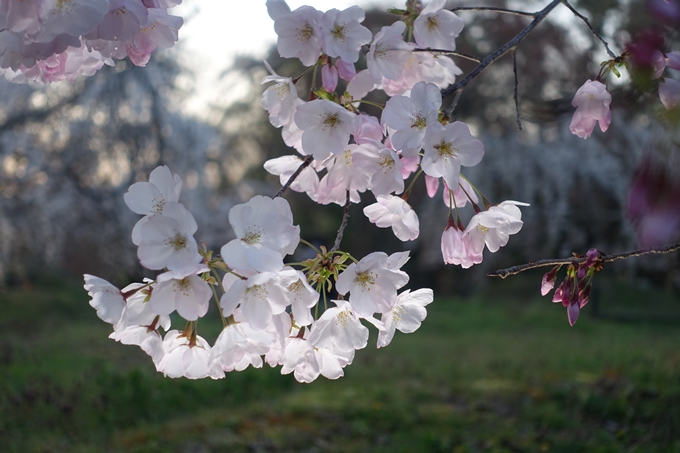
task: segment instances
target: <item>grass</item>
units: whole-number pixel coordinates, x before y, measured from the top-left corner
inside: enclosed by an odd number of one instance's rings
[[[498,282],[470,299],[440,298],[429,307],[428,318],[417,333],[397,336],[389,347],[375,351],[375,336],[338,381],[319,380],[309,385],[297,384],[291,376],[281,376],[278,369],[247,370],[220,381],[170,380],[155,373],[149,359],[135,347],[124,346],[107,339],[111,327],[99,321],[80,288],[66,284],[0,293],[0,439],[3,452],[289,452],[584,452],[680,452],[680,336],[677,323],[625,322],[589,318],[587,307],[574,329],[567,324],[566,309],[534,296],[525,279]],[[613,281],[602,283],[601,311],[607,313],[623,305],[628,316],[642,318],[647,310],[670,320],[680,312],[680,302],[664,293],[638,290]],[[213,340],[219,329],[219,323],[202,323],[201,332]]]

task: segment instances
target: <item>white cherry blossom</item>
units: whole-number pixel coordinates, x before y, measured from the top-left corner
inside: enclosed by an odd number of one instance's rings
[[[407,61],[411,58],[412,48],[403,40],[403,34],[406,28],[406,24],[400,20],[391,25],[382,27],[381,31],[376,34],[370,48],[366,58],[368,69],[371,75],[377,82],[383,78],[395,80],[399,78]]]
[[[392,228],[396,237],[402,241],[408,241],[415,240],[419,234],[419,221],[415,212],[407,202],[400,197],[390,195],[386,196],[377,196],[377,202],[364,208],[363,212],[368,218],[370,222],[381,228]]]
[[[395,96],[388,100],[382,114],[381,122],[390,133],[391,142],[395,149],[401,151],[405,156],[410,157],[417,155],[421,148],[425,135],[427,127],[437,122],[439,111],[442,101],[440,92],[436,85],[420,82],[413,87],[410,96]]]
[[[288,58],[299,58],[304,66],[313,66],[321,54],[322,36],[320,28],[322,13],[314,8],[307,6],[302,6],[291,13],[278,15],[275,20],[274,28],[278,36],[277,46],[280,56]]]
[[[444,126],[437,122],[428,126],[423,144],[424,154],[421,164],[423,171],[428,175],[434,177],[442,177],[449,187],[458,187],[461,166],[473,166],[478,164],[484,156],[484,146],[482,142],[471,135],[469,128],[465,123],[457,121]]]
[[[263,364],[262,355],[266,354],[275,340],[274,336],[263,330],[258,330],[252,329],[246,322],[239,322],[229,325],[223,329],[216,341],[212,349],[209,363],[214,366],[218,366],[224,371],[228,372],[236,370],[241,371],[251,365],[255,368],[261,368]]]
[[[472,265],[481,263],[483,256],[482,251],[478,249],[477,253],[471,253],[469,245],[471,236],[462,234],[465,232],[449,225],[442,234],[441,243],[441,247],[444,263],[458,265],[465,269],[471,267]]]
[[[298,101],[297,90],[291,78],[277,75],[266,61],[264,63],[271,75],[265,76],[262,81],[262,85],[271,82],[275,82],[275,84],[268,87],[262,95],[261,102],[262,106],[269,114],[269,120],[272,125],[276,127],[280,127],[288,124],[293,121],[294,114],[299,104]]]
[[[325,53],[332,57],[339,57],[346,62],[353,63],[358,60],[360,50],[362,45],[367,44],[372,40],[372,34],[368,29],[360,24],[365,18],[365,12],[358,6],[352,6],[342,11],[333,8],[324,13],[321,20],[321,30],[323,35],[322,48]]]
[[[180,332],[176,330],[172,330],[167,333],[163,341],[163,345],[165,354],[157,366],[157,370],[168,377],[174,378],[185,377],[189,379],[200,379],[208,377],[215,379],[220,379],[224,377],[224,372],[215,364],[210,362],[211,347],[205,339],[199,336],[187,337],[184,332]]]
[[[350,293],[349,301],[357,314],[365,318],[370,317],[377,312],[385,312],[393,306],[397,298],[397,290],[405,285],[409,279],[408,275],[396,267],[388,267],[388,256],[382,252],[373,252],[362,259],[357,263],[352,263],[339,275],[336,285],[338,292],[343,295]]]
[[[178,314],[188,321],[194,321],[206,314],[212,294],[209,284],[198,275],[209,271],[208,267],[202,264],[198,264],[191,270],[191,274],[186,276],[182,273],[168,272],[161,274],[157,277],[157,284],[152,293],[149,302],[150,309],[161,315],[168,315],[177,310]]]
[[[222,247],[221,254],[226,264],[232,269],[276,272],[283,267],[283,256],[294,253],[300,239],[299,226],[293,226],[293,216],[288,202],[281,198],[272,199],[264,196],[255,196],[246,203],[234,206],[229,212],[229,221],[236,234],[236,238]]]
[[[135,213],[147,216],[161,214],[167,202],[178,202],[182,185],[182,179],[177,175],[173,176],[170,170],[167,166],[159,166],[153,170],[150,174],[148,182],[139,182],[132,184],[124,196],[125,203]]]
[[[295,122],[302,131],[302,147],[306,154],[312,154],[316,160],[325,160],[329,155],[341,153],[348,144],[350,136],[356,128],[357,117],[338,104],[325,100],[318,99],[299,106],[294,116]]]
[[[414,37],[419,47],[446,50],[455,50],[455,40],[461,32],[464,26],[464,21],[452,12],[444,9],[447,0],[433,0],[423,9],[421,13],[414,22]]]
[[[297,156],[290,155],[268,160],[264,164],[265,170],[271,174],[279,176],[281,185],[285,185],[293,174],[295,173],[303,162],[303,159]],[[317,173],[311,165],[302,170],[302,171],[289,187],[293,191],[306,193],[313,201],[317,201],[317,195],[319,184],[319,178]]]
[[[313,324],[311,333],[308,341],[316,347],[328,349],[332,351],[349,351],[359,349],[366,347],[369,334],[369,330],[361,324],[358,314],[353,310],[351,305],[347,301],[332,300],[336,306],[326,310],[320,318]]]
[[[121,291],[109,282],[93,275],[85,274],[84,277],[85,283],[84,287],[87,291],[91,299],[89,303],[97,312],[97,316],[107,323],[114,324],[120,320],[125,304],[125,300]]]
[[[469,237],[469,241],[467,250],[469,255],[478,256],[482,254],[485,243],[490,252],[494,253],[507,244],[510,235],[518,233],[521,229],[523,225],[521,218],[521,212],[517,206],[528,206],[528,204],[514,201],[505,201],[500,204],[492,207],[473,216],[465,230],[464,235]]]
[[[378,348],[385,347],[391,342],[396,330],[406,334],[415,332],[420,326],[422,322],[427,316],[427,311],[424,307],[433,301],[433,291],[430,289],[420,289],[413,292],[406,290],[398,296],[397,301],[390,311],[382,314],[381,321],[383,322],[385,329],[379,332],[377,344]]]

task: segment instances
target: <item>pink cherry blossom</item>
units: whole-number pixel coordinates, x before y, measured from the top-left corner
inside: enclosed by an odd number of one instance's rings
[[[322,48],[325,53],[332,57],[339,57],[349,63],[355,63],[358,59],[361,46],[370,42],[372,38],[371,31],[359,24],[365,19],[365,12],[358,6],[353,6],[342,11],[335,9],[329,10],[323,14],[320,27],[323,35]]]
[[[671,110],[680,105],[680,82],[676,80],[668,78],[666,78],[659,83],[659,95],[662,103],[667,110]]]
[[[403,40],[403,34],[406,28],[406,24],[400,20],[391,25],[382,27],[381,31],[376,34],[368,52],[366,59],[369,71],[374,80],[380,81],[383,78],[394,80],[399,78],[403,70],[405,64],[411,56],[412,48]]]
[[[330,62],[322,66],[321,75],[322,73],[322,85],[324,89],[328,92],[334,92],[338,84],[339,77],[337,68]]]
[[[448,226],[442,234],[441,243],[442,256],[445,264],[450,264],[459,265],[465,269],[469,268],[475,264],[481,263],[483,257],[482,250],[476,251],[472,250],[469,245],[471,236],[463,234],[465,233],[454,226]]]
[[[572,133],[582,138],[587,138],[591,135],[597,121],[602,132],[606,132],[611,122],[611,111],[610,106],[612,99],[605,85],[598,81],[594,81],[588,80],[584,85],[579,88],[572,102],[572,106],[577,107],[571,122],[570,129]]]

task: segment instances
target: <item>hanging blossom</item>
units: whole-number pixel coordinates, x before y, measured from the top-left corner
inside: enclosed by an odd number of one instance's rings
[[[602,132],[606,132],[611,122],[611,110],[610,106],[612,99],[604,84],[598,81],[594,81],[588,80],[576,93],[572,102],[572,105],[577,108],[572,119],[570,129],[573,134],[585,139],[589,137],[592,133],[597,122]]]

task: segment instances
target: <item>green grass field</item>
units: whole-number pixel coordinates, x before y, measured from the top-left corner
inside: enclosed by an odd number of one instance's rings
[[[397,334],[391,346],[376,351],[374,336],[340,380],[301,384],[271,368],[232,373],[220,381],[170,380],[155,373],[151,361],[138,349],[108,340],[109,329],[88,305],[86,293],[75,285],[36,286],[31,290],[12,289],[0,294],[0,452],[8,452],[360,452],[624,452],[661,453],[680,452],[680,323],[649,321],[626,322],[589,318],[587,306],[575,328],[569,328],[565,309],[536,296],[535,280],[498,281],[469,299],[437,297],[421,330],[409,335]],[[653,319],[676,319],[680,312],[680,301],[662,292],[636,290],[616,282],[601,282],[602,310],[639,318],[653,312]],[[220,325],[203,321],[198,330],[212,342]]]

